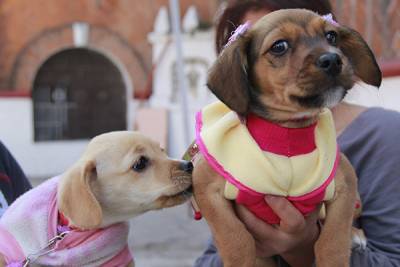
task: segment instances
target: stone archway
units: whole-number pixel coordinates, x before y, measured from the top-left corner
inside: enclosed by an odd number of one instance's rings
[[[118,33],[104,26],[92,25],[88,24],[89,28],[87,43],[83,47],[87,48],[91,50],[98,51],[112,61],[122,74],[126,89],[127,101],[127,125],[130,130],[133,124],[133,116],[131,111],[131,101],[134,95],[134,91],[139,91],[144,89],[147,81],[147,75],[150,71],[150,67],[146,62],[145,58],[141,52],[130,42]],[[13,65],[10,77],[8,83],[8,88],[16,88],[21,91],[26,91],[30,94],[39,67],[51,56],[61,51],[79,47],[74,43],[73,22],[44,30],[27,43],[23,47],[18,54]]]
[[[34,79],[32,93],[34,112],[34,133],[35,141],[86,139],[105,132],[126,129],[126,112],[127,108],[126,93],[126,87],[121,73],[115,64],[101,53],[85,48],[73,48],[63,50],[51,56],[39,68]]]
[[[16,88],[20,90],[30,90],[32,86],[37,70],[50,56],[63,50],[75,47],[73,40],[73,32],[72,30],[73,24],[66,24],[58,27],[45,30],[24,46],[18,54],[13,66],[8,84],[9,88]],[[129,96],[133,96],[133,90],[144,88],[146,81],[147,74],[151,68],[145,62],[143,55],[130,43],[116,32],[105,27],[90,25],[89,40],[86,47],[98,51],[100,51],[113,61],[117,66],[123,72],[124,80],[127,86],[127,92]]]

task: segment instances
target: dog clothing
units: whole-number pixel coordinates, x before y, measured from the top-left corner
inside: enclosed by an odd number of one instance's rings
[[[49,180],[18,198],[6,211],[0,221],[0,253],[5,256],[7,266],[22,266],[27,257],[34,260],[33,263],[48,266],[83,266],[87,267],[92,266],[126,266],[131,262],[132,258],[127,243],[127,238],[129,230],[127,223],[118,223],[105,228],[93,230],[83,231],[72,229],[63,229],[58,222],[57,195],[58,176]],[[61,231],[66,231],[64,238],[56,242],[49,248],[55,250],[37,258],[36,257],[39,251],[48,251],[47,247],[50,240],[61,233]]]
[[[226,179],[224,193],[225,197],[245,206],[261,219],[271,224],[279,223],[280,219],[267,204],[264,199],[265,195],[284,196],[305,216],[312,212],[322,201],[332,199],[334,195],[334,178],[340,157],[336,141],[336,134],[331,113],[328,109],[324,109],[319,115],[317,122],[309,127],[301,128],[286,128],[272,123],[253,114],[243,120],[237,114],[221,102],[216,102],[207,106],[196,115],[196,142],[198,149],[214,170]]]

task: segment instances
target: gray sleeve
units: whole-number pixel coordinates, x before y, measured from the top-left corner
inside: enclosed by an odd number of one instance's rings
[[[372,249],[368,248],[366,250],[360,251],[356,250],[356,251],[352,250],[351,262],[351,266],[354,267],[378,267],[376,266],[383,267],[396,267],[400,266],[400,261],[387,256],[383,253],[378,251],[376,252],[372,251]]]
[[[212,239],[210,239],[207,249],[204,252],[194,263],[194,267],[223,267],[223,263],[214,244]],[[273,257],[276,262],[276,266],[279,267],[290,267],[284,260],[278,257]]]
[[[221,259],[214,244],[212,239],[209,240],[208,246],[202,255],[195,261],[194,266],[195,267],[223,267],[223,264]]]
[[[363,206],[361,217],[354,223],[358,228],[362,228],[368,240],[366,248],[362,249],[356,249],[352,250],[351,267],[391,267],[400,266],[400,203],[399,199],[400,185],[400,144],[399,140],[400,134],[400,113],[381,109],[372,109],[360,115],[339,138],[339,144],[344,154],[348,157],[356,171],[358,178],[358,188]]]

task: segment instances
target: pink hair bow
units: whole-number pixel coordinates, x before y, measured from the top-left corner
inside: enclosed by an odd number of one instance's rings
[[[239,25],[236,29],[232,34],[229,39],[227,43],[224,47],[226,47],[228,46],[240,36],[244,34],[250,27],[251,25],[250,21],[248,21],[243,24]]]
[[[322,18],[329,23],[337,27],[339,26],[339,23],[337,22],[333,19],[333,16],[330,12],[329,14],[323,15]]]

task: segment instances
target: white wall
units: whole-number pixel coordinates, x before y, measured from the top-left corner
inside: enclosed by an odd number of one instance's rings
[[[0,98],[0,140],[5,144],[15,157],[29,178],[46,178],[60,173],[73,163],[80,155],[87,143],[87,140],[79,141],[34,142],[33,116],[33,110],[31,98],[16,98],[8,97],[6,98]]]
[[[33,114],[33,110],[31,98],[25,97],[0,97],[0,139],[14,155],[24,171],[30,179],[41,178],[48,178],[61,173],[69,167],[78,159],[88,143],[88,140],[58,141],[34,142]],[[129,104],[130,114],[134,114],[134,109],[135,103]]]
[[[157,64],[154,75],[153,82],[153,94],[151,98],[152,105],[170,105],[173,92],[172,88],[173,88],[175,84],[172,78],[172,68],[173,64],[176,60],[175,45],[171,35],[158,35],[151,33],[149,39],[153,46],[153,63]],[[182,49],[184,61],[195,59],[206,63],[206,67],[198,70],[200,75],[199,80],[201,81],[196,91],[196,97],[189,91],[188,98],[189,104],[198,105],[203,102],[208,100],[212,97],[206,86],[206,76],[209,68],[214,61],[216,57],[214,50],[214,43],[212,42],[214,34],[214,31],[210,30],[211,31],[202,31],[191,34],[183,34],[182,39]],[[163,57],[160,56],[168,43],[170,43]],[[186,64],[185,69],[185,75],[187,70],[190,66]],[[185,84],[189,87],[188,80]]]
[[[174,42],[170,34],[165,34],[151,33],[148,40],[152,43],[153,49],[153,62],[158,64],[154,75],[153,86],[153,94],[150,100],[150,105],[154,107],[165,107],[169,112],[169,134],[168,151],[171,157],[181,157],[189,145],[184,143],[184,128],[179,95],[177,91],[177,101],[173,102],[173,87],[176,86],[172,78],[172,66],[176,59]],[[186,88],[188,91],[188,103],[190,127],[190,139],[194,141],[194,122],[195,114],[200,108],[216,99],[207,88],[206,83],[206,76],[209,68],[215,59],[214,45],[213,41],[214,31],[211,30],[207,31],[199,31],[192,33],[183,33],[182,38],[183,39],[182,46],[184,60],[196,59],[207,64],[204,69],[199,63],[195,67],[197,68],[199,76],[199,83],[193,92],[189,87],[189,81],[186,79]],[[165,46],[169,41],[170,44],[160,62],[160,56]],[[185,74],[187,78],[187,71],[194,66],[185,65]]]
[[[390,78],[383,79],[383,83],[381,89],[379,90],[378,97],[380,104],[380,106],[382,106],[386,108],[395,110],[400,111],[400,77],[394,77]]]
[[[376,106],[384,107],[385,108],[400,111],[400,77],[384,78],[381,87],[378,89],[372,86],[363,83],[357,84],[355,86],[349,93],[346,97],[345,100],[350,103],[358,104],[369,107]]]

